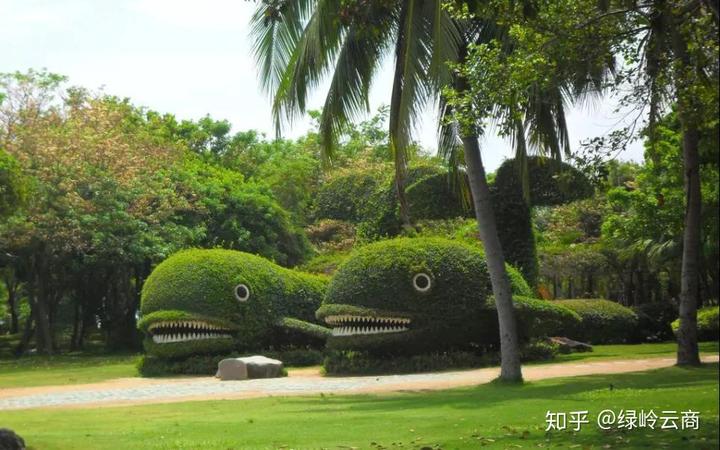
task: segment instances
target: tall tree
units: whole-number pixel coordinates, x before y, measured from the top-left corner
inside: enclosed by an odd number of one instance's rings
[[[620,57],[625,62],[613,80],[604,86],[620,97],[620,104],[635,114],[629,126],[612,134],[609,139],[596,141],[616,152],[637,136],[638,122],[644,119],[651,144],[655,139],[656,123],[669,104],[674,104],[681,130],[685,186],[685,218],[683,230],[683,246],[677,364],[699,364],[696,327],[696,311],[699,294],[701,194],[699,168],[699,148],[702,132],[715,126],[718,114],[718,15],[717,2],[698,0],[651,0],[640,2],[577,0],[571,2],[558,0],[543,3],[543,8],[527,14],[526,5],[499,1],[488,2],[498,20],[515,24],[511,29],[514,56],[502,66],[493,66],[498,46],[480,46],[474,53],[470,70],[475,73],[490,74],[489,78],[502,82],[493,84],[489,94],[498,97],[500,103],[513,105],[518,95],[538,82],[543,83],[560,75],[560,79],[579,79],[572,72],[579,67],[601,67],[609,58]],[[487,92],[487,86],[477,85],[474,96]],[[487,116],[487,112],[475,103],[475,112],[480,109],[480,116]],[[649,157],[654,158],[651,146]]]
[[[407,150],[419,110],[429,101],[437,99],[442,89],[460,81],[446,62],[459,62],[468,43],[490,38],[504,30],[488,20],[481,26],[458,15],[454,18],[440,1],[424,0],[383,1],[377,0],[266,0],[260,4],[254,17],[255,53],[260,65],[264,88],[273,95],[273,110],[278,130],[284,121],[291,121],[305,110],[308,92],[319,84],[326,74],[331,74],[331,81],[320,120],[320,133],[325,156],[332,158],[337,138],[356,117],[368,109],[368,93],[372,79],[386,55],[394,55],[394,72],[389,121],[391,150],[395,159],[397,191],[404,222],[410,222],[404,197],[404,178]],[[485,245],[501,324],[502,362],[501,379],[521,380],[519,352],[509,285],[505,272],[503,255],[494,222],[487,183],[479,151],[477,135],[472,132],[459,135],[457,130],[470,130],[474,127],[459,127],[443,122],[441,128],[440,151],[449,154],[462,141],[473,194],[481,237]],[[541,149],[547,149],[559,156],[561,147],[567,142],[561,97],[536,102],[538,115],[527,114],[525,122],[517,121],[515,141],[520,157],[526,153],[526,130]],[[449,117],[448,104],[440,101],[442,117]],[[534,99],[542,99],[546,93],[534,91]]]

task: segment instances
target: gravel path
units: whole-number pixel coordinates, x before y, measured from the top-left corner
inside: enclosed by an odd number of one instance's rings
[[[6,410],[48,407],[89,407],[151,403],[162,403],[193,400],[222,399],[234,399],[267,396],[368,393],[431,390],[474,385],[490,381],[498,376],[498,367],[472,370],[434,373],[380,376],[352,377],[320,377],[316,371],[300,370],[285,378],[245,380],[241,381],[221,381],[208,377],[197,378],[147,379],[140,378],[111,380],[100,383],[81,385],[5,389],[0,391],[0,410]],[[524,367],[524,379],[534,380],[558,377],[631,372],[667,367],[675,363],[674,357],[645,359],[535,365]],[[718,362],[718,355],[703,357],[703,362]]]

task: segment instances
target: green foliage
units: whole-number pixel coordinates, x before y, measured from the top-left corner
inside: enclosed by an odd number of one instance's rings
[[[300,263],[309,253],[309,244],[303,233],[293,224],[289,215],[273,198],[271,193],[260,185],[244,182],[242,174],[211,165],[190,158],[184,166],[182,171],[174,174],[178,179],[178,191],[191,193],[194,200],[194,209],[185,213],[183,222],[203,228],[204,233],[195,245],[206,247],[221,247],[255,253],[275,261],[281,265],[290,266]]]
[[[142,377],[159,377],[177,375],[197,375],[212,376],[216,374],[219,361],[228,358],[234,358],[252,355],[233,352],[221,354],[198,354],[180,358],[164,358],[151,355],[143,355],[138,361],[136,367]],[[285,368],[290,367],[300,367],[320,365],[324,359],[321,350],[297,348],[279,351],[264,351],[261,355],[282,361]],[[282,376],[287,376],[286,369]]]
[[[662,342],[674,339],[671,323],[678,317],[678,307],[669,301],[665,302],[655,302],[647,303],[635,306],[631,309],[637,314],[639,320],[637,330],[633,340],[639,342]]]
[[[557,303],[533,298],[518,296],[513,296],[513,302],[516,312],[516,317],[520,331],[520,335],[526,339],[541,338],[556,336],[566,336],[581,325],[581,316],[571,309]]]
[[[196,348],[185,343],[154,344],[146,338],[146,347],[149,353],[155,353],[167,349],[165,356],[181,356],[198,352],[205,353],[233,349],[258,349],[283,344],[281,335],[276,332],[276,327],[282,327],[282,320],[288,318],[310,321],[314,321],[314,313],[321,301],[327,281],[322,277],[298,272],[280,267],[261,257],[236,251],[215,249],[211,250],[188,250],[177,253],[156,267],[143,286],[141,311],[143,316],[139,326],[144,332],[152,322],[187,319],[204,320],[233,331],[234,339],[215,339],[193,342]],[[237,284],[245,284],[250,292],[250,298],[242,303],[236,299],[234,291]]]
[[[529,199],[526,201],[523,195],[523,182],[515,160],[506,160],[497,171],[493,188],[493,203],[499,235],[506,259],[510,263],[521,269],[522,273],[531,285],[536,285],[538,274],[538,266],[530,207],[526,204],[529,200],[531,206],[545,206],[562,204],[591,196],[594,190],[589,182],[578,170],[567,164],[547,158],[531,157],[527,159],[529,191]]]
[[[563,204],[591,197],[593,193],[593,187],[585,176],[574,167],[566,163],[549,158],[537,156],[527,157],[527,165],[529,202],[531,206],[549,206]],[[518,169],[515,159],[508,159],[497,170],[495,178],[495,185],[505,193],[512,191],[522,195],[523,189],[522,178]]]
[[[322,219],[314,224],[307,226],[305,229],[308,238],[315,248],[321,253],[346,251],[352,248],[355,243],[356,237],[356,231],[355,227],[352,223],[333,219]]]
[[[593,344],[625,343],[631,340],[638,323],[638,316],[630,309],[612,301],[600,299],[567,299],[553,302],[576,312],[582,319],[580,324],[569,337],[574,339]]]
[[[448,219],[465,216],[467,214],[457,193],[452,188],[447,171],[440,171],[437,173],[428,175],[421,178],[408,186],[406,190],[406,194],[411,217],[415,219],[428,220]]]
[[[9,154],[0,148],[0,218],[8,216],[24,203],[27,193],[26,183],[23,179],[19,163]]]
[[[483,367],[496,364],[500,361],[496,353],[479,354],[468,351],[451,351],[401,356],[394,356],[390,358],[379,357],[371,353],[360,351],[330,351],[323,361],[323,368],[328,375],[371,375],[412,373]]]
[[[319,255],[297,268],[299,270],[310,273],[325,275],[330,275],[334,274],[340,265],[348,258],[349,254],[347,253],[329,253],[325,254]]]
[[[703,341],[717,341],[720,336],[720,307],[716,306],[708,306],[698,310],[697,315],[697,324],[698,340]],[[673,332],[676,333],[679,328],[680,322],[680,318],[671,323]]]
[[[341,220],[356,223],[362,222],[365,218],[366,206],[371,197],[382,183],[384,178],[377,168],[373,167],[365,170],[341,171],[332,176],[320,186],[315,199],[314,217]]]
[[[377,335],[333,336],[328,339],[328,347],[336,349],[351,349],[381,353],[403,354],[427,351],[434,348],[468,348],[474,345],[491,345],[497,341],[497,333],[487,332],[488,327],[497,330],[497,315],[484,302],[492,290],[482,250],[462,243],[438,238],[399,238],[370,244],[355,251],[340,267],[330,283],[325,301],[317,313],[319,320],[331,315],[353,315],[375,317],[400,317],[413,319],[410,330],[402,333],[390,333]],[[514,293],[531,296],[533,292],[516,269],[507,267]],[[432,279],[429,291],[419,292],[413,285],[413,277],[420,273],[426,274]]]
[[[524,344],[521,349],[521,359],[523,362],[542,361],[546,361],[554,359],[560,351],[559,345],[544,339],[536,339]]]

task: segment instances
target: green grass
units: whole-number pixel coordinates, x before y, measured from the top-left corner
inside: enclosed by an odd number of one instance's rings
[[[18,358],[0,359],[0,389],[4,388],[91,383],[117,378],[138,376],[135,365],[138,355],[121,354],[117,355],[94,355],[72,354],[70,355],[44,356],[37,355]]]
[[[31,356],[19,358],[0,358],[0,388],[77,384],[97,382],[117,378],[138,376],[135,366],[137,355],[98,355],[93,353],[89,355],[78,354],[47,357],[43,356]],[[673,357],[676,350],[676,343],[670,343],[627,345],[613,345],[595,346],[594,352],[560,355],[554,360],[545,363],[610,360],[611,359],[637,359],[657,357]],[[718,354],[718,342],[700,343],[701,352],[705,354]]]
[[[0,412],[0,423],[17,431],[33,449],[106,449],[129,448],[160,449],[330,448],[501,448],[565,448],[592,449],[621,448],[716,449],[718,445],[718,364],[709,364],[699,368],[669,368],[637,373],[557,379],[511,386],[488,384],[477,387],[434,392],[381,395],[292,397],[182,403],[93,409],[37,410]],[[700,429],[680,431],[643,430],[601,432],[594,422],[598,412],[605,409],[653,409],[661,415],[663,410],[700,411]],[[591,423],[577,433],[561,432],[545,433],[545,415],[548,410],[555,412],[590,410]]]
[[[592,352],[578,353],[563,355],[559,355],[553,360],[548,362],[550,363],[586,360],[590,362],[596,361],[618,359],[642,359],[658,357],[674,357],[677,350],[677,344],[674,342],[667,342],[663,343],[634,344],[620,345],[595,345]],[[719,346],[718,342],[703,342],[699,344],[700,353],[706,355],[713,354],[717,354],[719,350]]]

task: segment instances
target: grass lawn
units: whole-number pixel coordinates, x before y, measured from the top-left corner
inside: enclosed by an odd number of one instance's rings
[[[138,376],[135,365],[138,355],[125,354],[111,355],[90,355],[78,354],[76,355],[40,356],[29,356],[18,358],[0,359],[0,389],[4,388],[91,383],[117,378]]]
[[[125,354],[117,355],[78,355],[62,355],[49,357],[41,356],[31,356],[20,358],[0,358],[0,388],[23,387],[91,383],[116,378],[137,376],[135,365],[138,356]],[[615,359],[625,359],[661,357],[673,357],[676,350],[676,343],[669,343],[630,345],[613,345],[595,346],[593,352],[561,355],[548,363],[560,362],[593,361]],[[700,343],[701,352],[707,354],[718,353],[718,342],[713,342]]]
[[[0,424],[16,430],[33,449],[107,449],[130,448],[159,449],[336,448],[394,449],[399,448],[563,448],[594,449],[621,448],[716,449],[718,445],[718,364],[709,364],[699,368],[670,368],[626,374],[555,379],[515,386],[488,384],[477,387],[434,392],[384,395],[326,396],[253,399],[230,401],[212,401],[93,409],[37,410],[0,412]],[[700,430],[666,430],[600,431],[595,421],[598,413],[605,409],[652,409],[660,416],[663,410],[700,411]],[[591,422],[579,432],[545,432],[545,415],[548,410],[555,412],[589,410]]]

